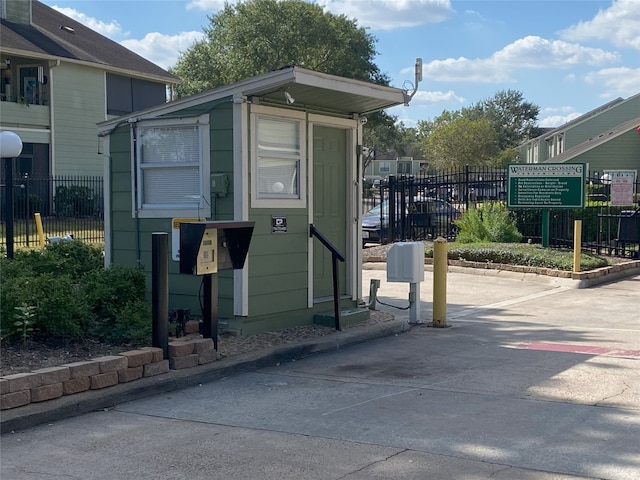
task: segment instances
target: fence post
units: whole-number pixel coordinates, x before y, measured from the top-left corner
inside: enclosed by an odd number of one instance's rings
[[[581,242],[582,224],[582,220],[574,220],[574,241],[573,264],[573,272],[577,273],[581,271],[581,256],[580,258],[581,250]]]
[[[396,182],[396,177],[393,175],[389,175],[389,185],[388,206],[388,226],[389,242],[393,242],[395,238],[395,233],[396,214],[397,216],[396,207],[396,199],[395,201],[397,187]],[[381,233],[382,235],[383,226],[381,221]],[[381,216],[384,213],[381,208]],[[381,234],[381,241],[383,243],[382,236]]]

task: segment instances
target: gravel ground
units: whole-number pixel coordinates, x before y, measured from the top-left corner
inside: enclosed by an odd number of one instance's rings
[[[97,342],[82,342],[64,345],[45,344],[32,341],[26,344],[3,346],[0,350],[0,376],[33,371],[42,368],[58,366],[67,363],[87,360],[107,355],[112,355],[135,348],[131,347],[109,345]],[[218,351],[221,358],[226,358],[279,345],[289,344],[312,338],[320,337],[339,333],[333,328],[316,325],[293,327],[277,331],[247,336],[241,336],[226,334],[219,335],[218,344]],[[346,330],[393,320],[393,315],[377,311],[371,311],[370,319],[366,322],[356,325],[343,327]]]

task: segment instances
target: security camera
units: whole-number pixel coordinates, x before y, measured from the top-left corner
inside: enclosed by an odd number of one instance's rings
[[[366,125],[368,121],[367,117],[361,117],[359,120],[361,125]]]
[[[284,93],[286,100],[287,104],[291,105],[295,103],[295,99],[293,98],[289,92],[285,91]]]

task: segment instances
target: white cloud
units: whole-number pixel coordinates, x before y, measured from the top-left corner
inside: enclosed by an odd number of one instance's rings
[[[201,32],[192,31],[190,32],[183,32],[176,35],[166,35],[156,32],[148,33],[144,38],[139,40],[133,39],[123,40],[121,44],[132,51],[165,69],[175,65],[178,58],[181,53],[189,49],[193,43],[202,39],[204,34]]]
[[[450,90],[446,92],[438,91],[418,91],[412,99],[411,102],[411,106],[429,105],[441,103],[452,103],[465,104],[466,99],[457,95],[452,91]]]
[[[577,118],[582,115],[582,113],[574,112],[567,115],[552,115],[541,119],[538,124],[540,127],[547,128],[555,128]]]
[[[618,0],[605,10],[601,10],[592,20],[576,24],[560,32],[560,37],[574,41],[604,40],[620,48],[631,48],[640,50],[640,0]]]
[[[186,5],[187,10],[196,9],[207,11],[217,11],[222,9],[225,4],[225,0],[192,0]],[[232,4],[238,2],[231,1],[227,2]]]
[[[81,23],[87,27],[107,37],[112,38],[123,34],[122,29],[118,22],[116,21],[105,22],[89,16],[83,13],[71,8],[52,6],[52,8],[66,16],[71,18]]]
[[[602,93],[601,97],[606,98],[617,96],[628,97],[640,93],[640,68],[616,67],[618,68],[609,68],[590,73],[586,75],[585,79],[587,83],[592,84],[604,85],[607,91]]]
[[[391,30],[441,22],[451,17],[454,13],[449,0],[371,0],[367,1],[357,0],[317,0],[317,4],[325,8],[325,10],[338,15],[343,14],[351,19],[356,18],[359,26],[368,27],[374,30]]]
[[[500,83],[513,81],[512,73],[530,69],[566,69],[572,67],[584,65],[602,65],[619,61],[619,55],[601,49],[585,47],[580,45],[559,40],[549,40],[536,36],[527,36],[512,43],[487,58],[473,60],[462,57],[455,59],[436,60],[423,65],[423,72],[424,76],[441,81],[462,81],[484,83]]]

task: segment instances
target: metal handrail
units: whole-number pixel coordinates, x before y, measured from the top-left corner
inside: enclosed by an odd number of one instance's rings
[[[345,259],[343,254],[339,252],[337,248],[312,224],[310,224],[310,237],[316,237],[332,254],[333,291],[335,325],[336,330],[341,330],[340,321],[339,290],[339,281],[337,263],[338,260],[344,263]]]

